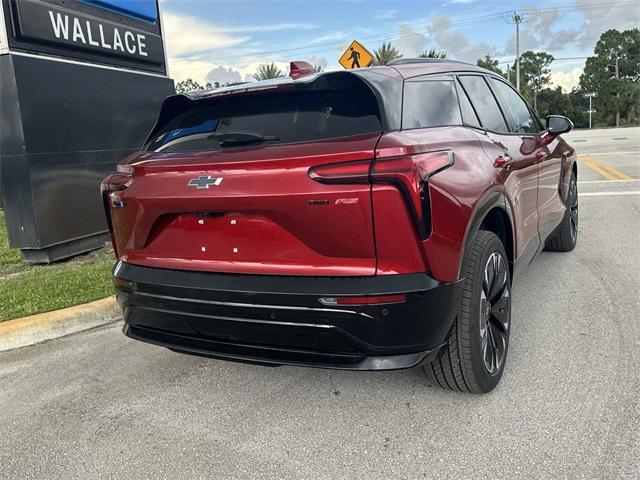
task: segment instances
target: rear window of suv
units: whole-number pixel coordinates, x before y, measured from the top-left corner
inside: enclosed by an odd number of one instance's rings
[[[353,75],[329,76],[320,76],[318,81],[307,84],[293,84],[275,89],[192,101],[193,106],[169,121],[155,133],[148,143],[146,149],[151,151],[172,152],[215,150],[230,147],[294,143],[381,132],[383,128],[375,95],[366,83]]]

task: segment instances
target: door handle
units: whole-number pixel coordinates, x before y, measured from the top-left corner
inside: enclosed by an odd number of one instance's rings
[[[494,167],[497,168],[508,168],[514,161],[512,157],[507,153],[497,157],[494,161]]]
[[[544,152],[540,151],[537,151],[535,154],[535,158],[537,162],[540,162],[544,160],[547,156]]]

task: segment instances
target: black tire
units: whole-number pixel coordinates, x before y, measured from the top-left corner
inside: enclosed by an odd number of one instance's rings
[[[561,223],[551,235],[545,241],[545,251],[566,252],[571,251],[576,247],[578,232],[578,193],[575,173],[572,172],[569,185],[569,190],[567,195],[566,208],[565,214]]]
[[[477,233],[465,255],[463,290],[457,316],[444,348],[439,357],[423,368],[429,380],[436,385],[458,391],[474,393],[485,393],[490,391],[498,384],[503,372],[508,349],[511,318],[511,282],[508,260],[503,244],[494,233],[482,230]],[[488,278],[491,272],[495,272],[494,277]]]

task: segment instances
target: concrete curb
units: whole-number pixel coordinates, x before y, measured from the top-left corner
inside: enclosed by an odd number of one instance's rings
[[[120,311],[114,296],[72,307],[7,321],[0,323],[0,351],[5,351],[42,342],[103,325],[117,320],[121,315]]]

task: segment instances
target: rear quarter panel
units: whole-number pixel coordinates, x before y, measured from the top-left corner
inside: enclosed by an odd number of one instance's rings
[[[440,150],[452,150],[454,154],[454,165],[432,176],[429,182],[432,225],[432,233],[425,241],[419,241],[415,231],[402,220],[396,221],[396,228],[382,229],[378,219],[385,206],[383,196],[374,188],[373,200],[375,216],[376,245],[379,259],[378,273],[409,273],[397,269],[387,256],[387,252],[404,251],[406,259],[415,257],[409,245],[402,245],[408,237],[417,247],[427,269],[436,280],[451,282],[458,280],[466,236],[481,200],[494,190],[503,193],[504,187],[496,178],[496,171],[481,147],[477,138],[468,128],[456,126],[410,130],[384,134],[377,146],[376,159],[401,155],[407,155]],[[419,268],[421,263],[417,262],[405,262],[405,268]]]

